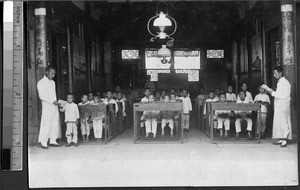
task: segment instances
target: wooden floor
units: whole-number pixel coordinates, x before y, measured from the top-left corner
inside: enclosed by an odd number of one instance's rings
[[[289,144],[287,148],[282,148],[272,144],[271,138],[263,140],[261,144],[253,143],[224,143],[220,141],[215,144],[211,144],[208,137],[197,129],[191,129],[189,133],[184,133],[184,143],[180,144],[176,143],[172,144],[133,144],[133,130],[129,129],[106,145],[94,143],[88,143],[80,144],[79,147],[51,147],[47,150],[36,147],[29,147],[29,181],[30,187],[96,187],[145,186],[257,186],[266,185],[270,186],[293,185],[298,185],[297,143]]]

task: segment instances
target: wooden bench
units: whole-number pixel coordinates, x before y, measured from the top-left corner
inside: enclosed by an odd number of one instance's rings
[[[209,120],[211,120],[207,123],[209,123],[210,133],[209,131],[211,143],[214,143],[213,130],[213,124],[214,120],[213,115],[215,110],[221,110],[240,111],[254,111],[258,113],[258,118],[257,116],[258,121],[257,124],[257,128],[256,130],[260,131],[261,129],[261,105],[258,103],[225,103],[211,102],[207,102],[207,107],[206,105],[207,111],[206,113],[210,115]],[[260,143],[261,135],[262,134],[258,133],[258,143]],[[208,116],[207,119],[208,121]]]
[[[155,103],[151,104],[143,103],[134,103],[133,106],[133,111],[134,131],[134,143],[153,143],[160,142],[158,143],[174,142],[175,139],[175,141],[183,143],[183,128],[181,123],[182,119],[183,110],[182,103],[166,103],[160,102],[162,103]],[[165,137],[161,138],[147,139],[140,136],[141,127],[140,124],[140,120],[143,111],[175,111],[179,113],[179,121],[173,123],[175,124],[176,130],[178,134],[173,138],[169,138]],[[158,123],[160,122],[162,121],[158,121]]]

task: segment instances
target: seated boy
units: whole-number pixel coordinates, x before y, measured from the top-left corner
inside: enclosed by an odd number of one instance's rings
[[[167,123],[168,123],[171,130],[170,134],[172,138],[174,135],[173,131],[174,125],[174,119],[178,119],[179,117],[177,116],[175,111],[163,111],[161,112],[160,113],[162,120],[161,126],[162,128],[162,133],[161,135],[163,138],[164,134],[164,129]],[[165,95],[164,102],[171,102],[170,100],[170,99],[169,95]],[[172,102],[174,102],[174,99],[175,95],[173,96],[173,100]]]
[[[243,90],[245,93],[246,98],[245,96],[245,99],[249,102],[247,103],[252,103],[253,101],[252,94],[248,91],[247,90],[247,83],[243,82],[245,83],[242,83],[241,90]],[[238,102],[240,100],[240,96],[238,94],[237,99]]]
[[[153,138],[157,137],[156,136],[157,126],[157,122],[159,118],[159,111],[144,111],[142,116],[141,119],[141,120],[145,120],[146,132],[146,138],[148,137],[149,133],[153,133]],[[149,104],[155,103],[154,100],[154,96],[155,95],[151,94],[149,96]]]
[[[236,96],[233,92],[233,86],[231,85],[229,85],[227,89],[226,97],[226,101],[229,102],[236,102],[237,98],[236,100]]]
[[[115,115],[118,111],[118,106],[116,100],[115,101],[112,97],[112,92],[111,91],[107,91],[106,96],[107,97],[103,99],[103,103],[107,104],[105,105],[113,104],[115,107],[115,111],[114,109]]]
[[[210,92],[209,90],[208,99],[206,99],[203,112],[204,118],[206,117],[206,103],[209,102],[218,102],[219,100],[216,96],[215,98],[215,94],[214,91],[211,90]],[[215,129],[217,128],[217,124],[215,121],[214,123],[214,127]],[[209,120],[210,122],[210,117]]]
[[[155,101],[157,102],[161,101],[161,96],[159,92],[157,92],[159,91],[155,92]]]
[[[90,121],[90,117],[89,113],[81,113],[80,111],[80,119],[81,129],[81,133],[83,138],[83,142],[89,142],[90,129],[91,129]],[[81,99],[83,101],[78,104],[80,106],[88,105],[88,96],[84,94]],[[86,138],[85,136],[86,134]]]
[[[163,90],[161,93],[160,101],[164,101],[164,96],[166,95],[166,91]]]
[[[205,99],[205,91],[202,87],[200,90],[200,93],[197,97],[198,101],[199,100]]]
[[[243,120],[247,121],[247,126],[248,136],[249,140],[252,140],[251,134],[253,122],[251,118],[251,111],[235,111],[236,117],[235,125],[236,131],[236,138],[239,138],[239,134],[241,130],[241,121]],[[246,99],[246,95],[245,91],[241,90],[239,93],[240,100],[239,98],[237,102],[238,103],[251,103]]]
[[[91,92],[89,92],[88,95],[88,104],[93,104],[94,96],[95,95]]]
[[[119,93],[118,91],[116,100],[117,104],[119,101],[122,105],[122,112],[123,120],[124,118],[126,115],[126,113],[125,100],[122,93],[120,91]]]
[[[215,117],[216,115],[218,129],[220,130],[220,136],[222,139],[223,135],[223,123],[225,127],[225,138],[227,138],[230,125],[230,121],[229,117],[231,112],[230,110],[216,110],[215,113]],[[226,97],[225,93],[221,93],[220,96],[220,103],[226,103]]]
[[[257,103],[261,103],[261,138],[264,139],[265,137],[264,132],[265,134],[266,124],[267,110],[267,106],[269,106],[271,104],[269,96],[266,94],[265,93],[265,89],[261,87],[263,86],[261,84],[258,89],[260,93],[255,96],[254,102]],[[259,133],[259,131],[257,131],[257,136]]]
[[[103,119],[105,118],[105,114],[102,112],[93,112],[92,115],[92,119],[93,125],[94,135],[98,143],[102,139],[103,123]],[[95,95],[93,103],[94,102],[92,105],[101,105],[102,102],[101,102],[99,97]]]
[[[146,88],[144,92],[144,96],[145,95],[141,100],[141,103],[148,103],[148,99],[150,94],[150,89],[148,88]]]

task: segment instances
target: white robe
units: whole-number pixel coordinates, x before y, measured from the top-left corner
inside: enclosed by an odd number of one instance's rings
[[[38,140],[43,146],[47,146],[47,143],[50,137],[50,143],[52,144],[56,144],[56,140],[57,138],[61,138],[61,129],[59,113],[58,106],[54,105],[53,102],[58,100],[57,99],[56,94],[55,83],[53,80],[49,80],[45,75],[41,80],[38,81],[37,86],[38,93],[42,103],[42,112],[41,117],[40,130]]]
[[[290,96],[291,92],[291,86],[289,82],[284,78],[286,77],[283,77],[278,80],[276,91],[273,91],[271,95],[275,97],[274,106],[273,132],[272,137],[274,139],[282,139],[280,138],[292,139],[291,118],[290,102],[291,98]]]

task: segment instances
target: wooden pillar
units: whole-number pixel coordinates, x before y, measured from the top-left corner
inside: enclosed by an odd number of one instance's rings
[[[235,86],[236,90],[236,93],[240,92],[239,91],[241,76],[241,68],[240,70],[241,66],[241,42],[239,41],[237,41],[237,58],[236,69],[237,77],[236,88]]]
[[[297,125],[296,124],[296,97],[296,85],[296,81],[295,54],[295,32],[294,28],[295,26],[294,11],[295,9],[293,0],[282,0],[281,4],[282,24],[282,62],[284,73],[284,75],[290,83],[291,85],[291,110],[292,126],[293,132],[295,135]]]
[[[67,44],[68,60],[68,75],[69,89],[68,89],[70,93],[73,93],[74,89],[73,71],[73,67],[72,52],[72,42],[71,37],[72,35],[70,27],[70,23],[68,23],[67,30]]]
[[[34,11],[35,19],[35,39],[36,43],[35,48],[36,55],[37,73],[37,81],[43,77],[45,70],[47,66],[47,41],[47,37],[46,30],[47,32],[46,25],[46,7],[43,1],[37,9],[36,7]]]
[[[105,66],[106,82],[106,88],[107,90],[113,87],[112,74],[112,56],[111,43],[109,42],[105,42],[104,45],[104,62]]]
[[[87,26],[85,26],[85,33],[84,31],[85,37],[84,35],[85,43],[85,54],[86,64],[87,72],[88,86],[88,90],[90,91],[94,90],[92,88],[92,79],[91,62],[91,42],[90,37],[91,33]]]
[[[251,39],[251,35],[249,29],[249,28],[248,26],[246,33],[246,45],[247,49],[248,67],[248,91],[252,92],[253,87],[251,86],[253,86],[252,83],[253,85],[252,79],[253,81],[252,76],[252,52]]]

